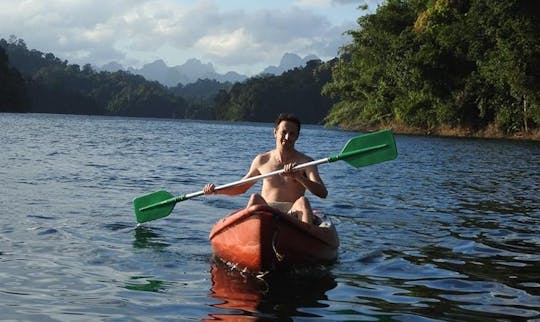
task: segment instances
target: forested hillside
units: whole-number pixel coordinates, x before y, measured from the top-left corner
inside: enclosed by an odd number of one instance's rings
[[[181,97],[187,101],[189,107],[188,108],[185,117],[191,119],[199,119],[212,120],[218,118],[215,112],[215,97],[221,90],[228,92],[233,85],[231,82],[220,82],[215,80],[205,79],[199,79],[197,82],[188,84],[187,85],[179,84],[171,88],[170,89],[174,95]]]
[[[23,78],[17,70],[9,65],[8,61],[8,57],[2,47],[0,47],[0,112],[6,112],[10,111],[15,112],[24,112],[28,107],[28,101]]]
[[[12,36],[9,41],[0,39],[0,48],[4,48],[10,59],[3,58],[5,68],[11,71],[10,77],[7,72],[1,77],[9,77],[9,82],[19,90],[19,103],[12,103],[2,111],[24,112],[113,115],[126,116],[181,118],[218,120],[273,121],[278,114],[285,111],[293,112],[303,115],[303,122],[321,124],[326,116],[332,104],[331,100],[321,94],[322,86],[331,79],[330,64],[315,60],[310,62],[303,68],[297,68],[279,76],[261,75],[241,83],[221,83],[214,80],[199,80],[194,83],[169,88],[154,81],[147,81],[141,76],[122,71],[114,72],[97,72],[88,64],[81,67],[61,60],[50,53],[45,54],[36,50],[29,50],[23,40]],[[23,105],[25,98],[29,102]]]
[[[518,132],[524,134],[538,130],[540,123],[540,7],[535,0],[389,0],[374,13],[358,19],[359,28],[349,32],[354,41],[342,49],[341,58],[333,71],[334,80],[325,86],[324,93],[339,99],[327,117],[328,124],[360,128],[392,127],[431,133],[457,132],[512,135]]]
[[[312,60],[304,67],[291,70],[279,76],[261,75],[234,84],[205,80],[170,88],[126,72],[95,72],[89,64],[81,67],[56,58],[53,54],[28,49],[22,39],[0,40],[0,73],[0,111],[93,114],[254,121],[271,121],[281,112],[288,111],[300,115],[305,122],[359,129],[393,128],[397,132],[408,132],[432,134],[540,137],[540,7],[535,0],[387,0],[372,14],[361,16],[358,20],[358,29],[349,31],[353,41],[342,48],[338,58],[327,62]]]
[[[61,60],[50,53],[45,54],[36,50],[29,50],[23,40],[13,37],[8,41],[0,39],[0,47],[7,53],[9,70],[17,70],[20,76],[17,83],[17,76],[10,76],[10,86],[17,86],[22,103],[7,105],[3,111],[10,112],[27,112],[113,115],[151,117],[184,117],[186,112],[187,104],[182,98],[174,96],[167,88],[156,82],[147,81],[143,77],[124,72],[95,72],[89,64],[82,67]],[[0,75],[9,75],[4,73],[0,70]]]
[[[266,75],[251,78],[244,82],[235,84],[229,92],[221,90],[215,99],[216,107],[215,111],[217,119],[234,120],[240,120],[260,122],[272,122],[279,113],[285,111],[294,113],[302,117],[303,122],[315,124],[322,124],[333,102],[330,98],[321,95],[322,87],[331,80],[331,67],[334,61],[323,63],[319,60],[313,60],[308,62],[304,68],[296,68],[284,73],[280,76]]]

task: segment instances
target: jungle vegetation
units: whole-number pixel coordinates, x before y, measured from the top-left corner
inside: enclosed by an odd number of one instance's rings
[[[534,0],[386,0],[373,14],[359,15],[357,29],[348,31],[352,41],[341,48],[336,58],[326,62],[315,60],[280,75],[258,75],[240,83],[222,83],[212,80],[201,80],[192,84],[180,84],[170,88],[124,71],[112,72],[97,72],[89,64],[81,66],[62,61],[53,54],[28,49],[24,41],[14,36],[0,41],[0,112],[31,112],[111,115],[270,122],[281,112],[288,111],[300,115],[304,122],[362,130],[392,128],[396,132],[461,135],[540,137],[540,8]]]
[[[468,133],[497,132],[507,135],[537,131],[540,124],[540,8],[535,0],[388,0],[373,14],[358,18],[359,29],[348,32],[354,41],[341,49],[341,57],[333,70],[333,81],[325,85],[323,93],[339,99],[326,118],[326,124],[360,128],[385,127],[403,128],[428,133],[437,133],[454,130]]]

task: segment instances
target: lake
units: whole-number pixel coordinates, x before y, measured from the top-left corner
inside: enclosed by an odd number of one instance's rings
[[[211,122],[110,117],[30,114],[0,114],[0,207],[0,319],[26,321],[199,321],[203,320],[264,321],[538,321],[540,317],[540,142],[397,136],[398,159],[357,169],[342,161],[318,166],[330,194],[324,201],[308,194],[313,206],[330,216],[336,225],[341,243],[338,260],[334,265],[260,279],[233,271],[213,260],[208,235],[214,222],[246,204],[248,196],[204,196],[180,202],[169,217],[136,226],[131,199],[163,188],[176,195],[200,191],[206,182],[223,184],[241,179],[256,154],[274,148],[272,124]],[[361,134],[305,125],[296,147],[317,160],[339,152],[349,138]],[[259,191],[260,183],[249,191]]]

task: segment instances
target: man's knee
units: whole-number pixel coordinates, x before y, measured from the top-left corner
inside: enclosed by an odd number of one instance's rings
[[[300,206],[302,208],[308,210],[310,209],[310,205],[309,201],[305,196],[301,196],[301,197],[297,199],[296,204]]]
[[[250,197],[250,199],[263,199],[263,197],[258,193],[253,193]]]
[[[313,216],[311,207],[308,199],[304,196],[303,196],[299,198],[298,198],[291,209],[289,213],[297,218],[302,221],[308,223],[312,223],[313,221]]]
[[[250,205],[257,204],[266,204],[266,202],[264,198],[259,194],[257,193],[253,193],[250,197],[249,203]]]

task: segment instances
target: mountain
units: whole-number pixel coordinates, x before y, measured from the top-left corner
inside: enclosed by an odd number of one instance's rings
[[[306,63],[311,60],[319,60],[318,56],[313,55],[309,55],[302,58],[299,55],[291,53],[285,53],[280,62],[279,66],[269,66],[263,70],[262,74],[267,74],[280,75],[284,72],[294,68],[299,67],[305,66]]]
[[[157,60],[151,63],[144,65],[141,69],[131,68],[126,69],[132,73],[140,75],[149,80],[153,80],[170,87],[177,86],[179,83],[185,85],[197,82],[200,79],[206,79],[215,80],[219,82],[229,82],[234,83],[246,80],[248,77],[233,71],[222,74],[217,73],[212,63],[203,63],[197,59],[193,58],[186,61],[184,64],[170,67],[162,60]],[[261,74],[267,74],[280,75],[284,72],[297,67],[301,67],[311,60],[318,60],[318,56],[310,55],[303,58],[295,54],[287,53],[281,59],[279,66],[270,66],[264,69]],[[112,72],[125,69],[123,66],[115,62],[111,62],[96,70],[100,70]]]
[[[99,69],[103,71],[112,72],[117,72],[115,71],[123,70],[124,68],[122,65],[116,62],[111,62],[105,65],[104,65],[100,68]]]
[[[187,61],[182,65],[174,67],[177,70],[183,75],[187,75],[187,82],[182,84],[194,83],[200,79],[205,79],[216,80],[220,82],[229,82],[233,83],[242,81],[248,78],[247,76],[231,71],[225,74],[221,74],[217,73],[211,63],[204,64],[197,59],[192,58]]]
[[[152,80],[157,81],[162,84],[169,86],[173,86],[180,82],[184,83],[188,81],[188,78],[180,73],[179,71],[174,68],[169,68],[163,60],[157,60],[151,63],[146,64],[140,69],[128,68],[128,71],[134,74],[138,74],[144,76],[148,80]]]
[[[220,82],[229,82],[233,83],[245,80],[248,77],[232,71],[224,74],[217,73],[211,63],[203,64],[199,59],[188,59],[184,64],[170,67],[161,59],[144,65],[139,69],[131,67],[127,69],[130,73],[140,75],[144,77],[148,80],[153,80],[170,87],[174,87],[180,83],[184,85],[194,83],[201,79],[207,79],[216,80]],[[100,70],[112,72],[120,70],[125,70],[123,66],[115,62],[111,62],[96,69]]]

